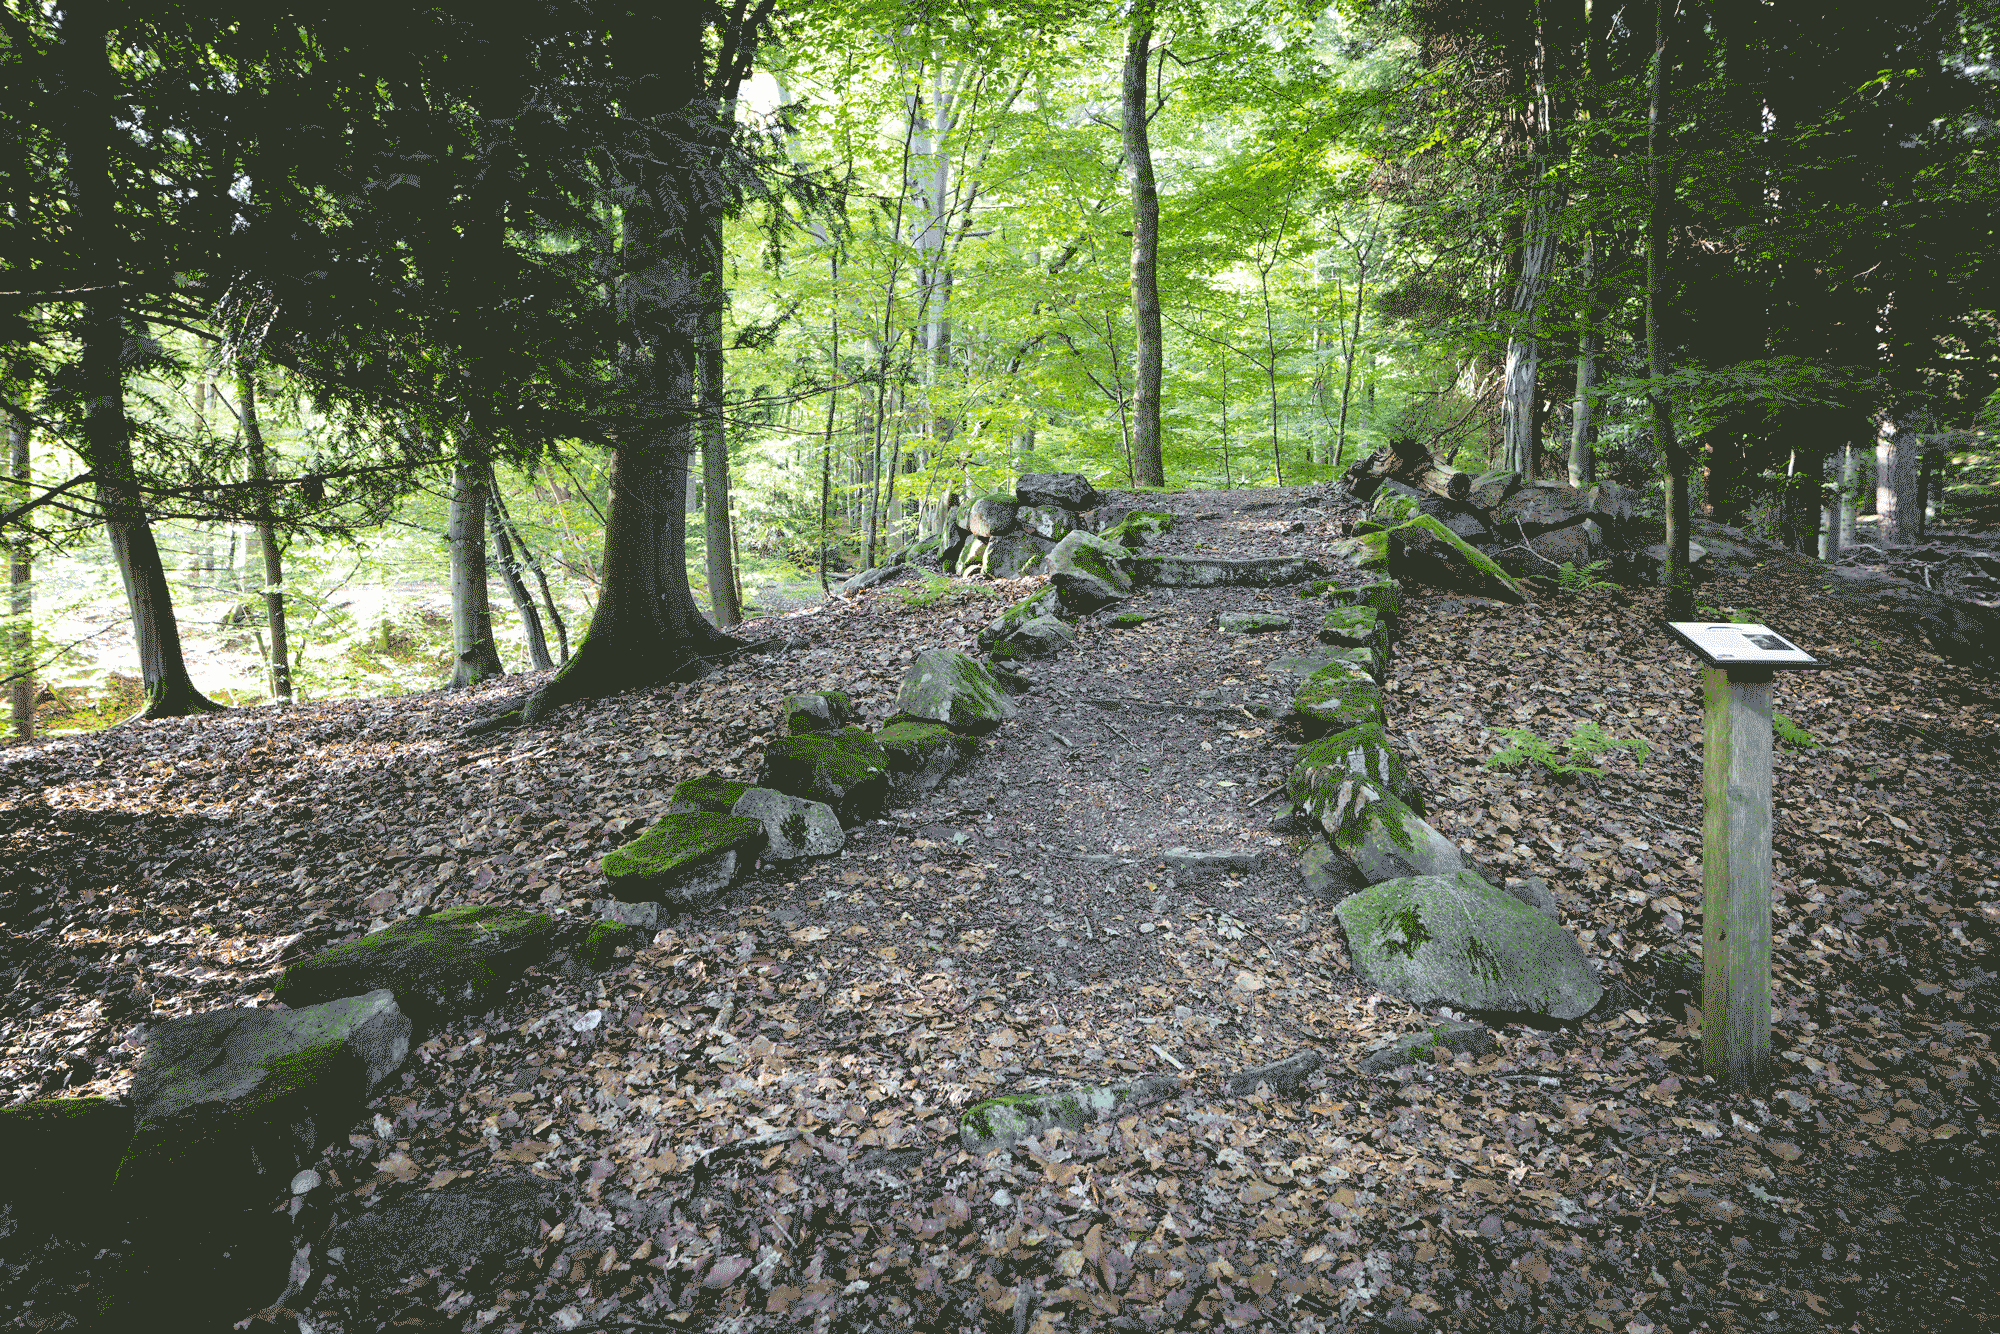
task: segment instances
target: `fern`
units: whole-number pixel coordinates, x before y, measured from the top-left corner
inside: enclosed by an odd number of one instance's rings
[[[1581,725],[1566,742],[1566,755],[1559,757],[1547,741],[1524,728],[1495,728],[1510,744],[1483,760],[1484,767],[1507,767],[1524,762],[1544,768],[1556,777],[1569,777],[1579,774],[1602,776],[1602,771],[1586,762],[1612,750],[1627,749],[1635,751],[1639,762],[1644,763],[1650,756],[1650,743],[1638,738],[1613,738],[1595,722]]]
[[[1583,593],[1617,587],[1613,581],[1599,577],[1599,571],[1609,563],[1603,559],[1579,567],[1570,562],[1564,562],[1559,568],[1557,576],[1558,585],[1564,592]]]
[[[1772,722],[1774,733],[1786,744],[1806,750],[1817,750],[1823,748],[1823,743],[1785,714],[1773,711]]]

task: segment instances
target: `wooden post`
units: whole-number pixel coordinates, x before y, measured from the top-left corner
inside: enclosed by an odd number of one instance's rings
[[[1703,665],[1704,694],[1703,955],[1703,1068],[1706,1073],[1734,1091],[1757,1090],[1767,1083],[1770,1065],[1772,836],[1772,671],[1769,667]]]

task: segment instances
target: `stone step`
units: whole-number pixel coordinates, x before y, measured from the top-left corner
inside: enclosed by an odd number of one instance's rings
[[[1330,569],[1310,557],[1263,557],[1247,558],[1138,555],[1129,557],[1127,565],[1138,587],[1244,587],[1267,588],[1301,583],[1330,575]]]

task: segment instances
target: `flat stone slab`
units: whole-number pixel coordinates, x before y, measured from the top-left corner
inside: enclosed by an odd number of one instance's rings
[[[1571,1020],[1590,1012],[1603,992],[1577,940],[1543,914],[1491,886],[1470,871],[1449,875],[1418,876],[1381,882],[1344,900],[1335,910],[1346,933],[1354,972],[1369,984],[1422,1008],[1445,1003],[1463,1010],[1536,1014]]]
[[[503,998],[509,985],[531,966],[547,957],[555,924],[549,914],[494,906],[465,906],[418,918],[406,918],[359,939],[335,947],[287,968],[274,988],[276,998],[296,1007],[387,988],[418,1029],[426,1031],[452,1017],[484,1012]]]
[[[647,899],[684,906],[696,906],[713,900],[745,873],[764,846],[765,834],[760,822],[730,814],[686,812],[664,816],[635,840],[604,856],[601,865],[614,898],[627,901]],[[791,738],[796,742],[820,738]]]
[[[1108,1086],[1000,1097],[973,1104],[962,1114],[959,1131],[962,1146],[970,1153],[983,1154],[1037,1137],[1058,1126],[1076,1131],[1166,1099],[1179,1091],[1182,1083],[1178,1077],[1160,1075]]]
[[[1235,634],[1267,633],[1291,629],[1292,622],[1290,616],[1262,613],[1225,613],[1218,617],[1218,628],[1222,633]]]
[[[1316,1050],[1306,1050],[1278,1062],[1234,1073],[1226,1077],[1224,1087],[1229,1096],[1242,1097],[1253,1096],[1259,1087],[1268,1085],[1272,1092],[1284,1096],[1295,1096],[1305,1088],[1307,1080],[1324,1064],[1323,1054]]]
[[[1132,580],[1138,586],[1171,587],[1278,587],[1327,576],[1331,572],[1316,559],[1299,557],[1231,558],[1204,558],[1157,555],[1134,555],[1128,559]]]
[[[1222,872],[1235,871],[1244,872],[1256,870],[1262,863],[1262,854],[1255,852],[1233,851],[1197,851],[1182,847],[1168,849],[1161,854],[1161,860],[1169,866],[1196,871]]]
[[[730,814],[761,823],[767,841],[762,855],[772,861],[787,861],[807,857],[830,856],[844,849],[845,835],[836,811],[826,804],[754,786],[737,801]]]
[[[379,1286],[432,1266],[458,1269],[508,1257],[538,1239],[542,1219],[554,1219],[566,1210],[565,1193],[557,1184],[531,1175],[456,1182],[435,1191],[411,1191],[335,1226],[327,1245],[344,1249],[343,1267],[352,1281]]]

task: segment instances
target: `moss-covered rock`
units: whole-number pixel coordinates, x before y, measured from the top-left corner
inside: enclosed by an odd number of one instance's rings
[[[611,967],[616,961],[618,948],[636,949],[641,942],[641,934],[633,925],[601,919],[593,924],[576,952],[575,958],[586,966],[599,970]]]
[[[1417,811],[1423,810],[1423,800],[1399,754],[1390,745],[1380,724],[1368,722],[1306,745],[1299,750],[1287,780],[1287,794],[1294,808],[1319,823],[1330,839],[1345,826],[1351,804],[1366,804],[1368,789],[1394,796]]]
[[[1013,579],[1042,573],[1046,562],[1046,550],[1040,539],[1025,532],[993,539],[988,542],[981,558],[980,571],[990,579]]]
[[[1325,655],[1332,661],[1351,665],[1365,673],[1379,685],[1386,680],[1388,657],[1386,650],[1379,641],[1364,647],[1354,648],[1329,648]]]
[[[1324,596],[1329,604],[1335,606],[1360,606],[1374,610],[1382,621],[1392,621],[1400,615],[1400,586],[1395,579],[1381,579],[1358,585],[1338,585],[1330,587]]]
[[[1180,1080],[1171,1076],[1153,1076],[1114,1085],[999,1097],[975,1103],[962,1114],[959,1131],[962,1146],[970,1153],[983,1154],[1036,1138],[1057,1126],[1076,1131],[1158,1102],[1179,1092]]]
[[[1148,614],[1135,612],[1126,612],[1117,614],[1109,618],[1108,624],[1114,628],[1127,629],[1136,628],[1145,624],[1154,617]]]
[[[1074,647],[1077,641],[1076,632],[1067,624],[1054,616],[1043,616],[1024,622],[1015,629],[1011,642],[1034,656],[1052,656],[1066,648]]]
[[[1077,527],[1074,514],[1063,508],[1051,505],[1024,506],[1017,511],[1018,520],[1024,531],[1050,542],[1059,542]]]
[[[1158,537],[1171,532],[1176,517],[1170,513],[1153,511],[1130,511],[1098,534],[1106,540],[1129,549],[1138,549]]]
[[[1379,687],[1364,669],[1344,661],[1337,661],[1318,668],[1302,682],[1294,693],[1292,711],[1309,737],[1316,737],[1371,723],[1379,727],[1385,724],[1383,696]]]
[[[1335,901],[1366,887],[1367,883],[1347,860],[1324,843],[1314,842],[1307,847],[1300,859],[1300,877],[1306,890],[1318,897]]]
[[[1386,1074],[1404,1066],[1428,1062],[1440,1048],[1453,1057],[1486,1055],[1498,1051],[1498,1042],[1491,1030],[1479,1023],[1446,1022],[1434,1025],[1422,1032],[1399,1039],[1390,1046],[1372,1053],[1361,1062],[1361,1068],[1365,1073]]]
[[[1353,865],[1357,873],[1369,883],[1420,875],[1450,875],[1467,868],[1459,848],[1428,824],[1400,799],[1370,784],[1357,782],[1344,802],[1329,805],[1321,823],[1334,849]]]
[[[918,654],[895,699],[898,710],[913,717],[943,724],[959,731],[986,732],[1015,717],[1018,711],[983,664],[966,655],[949,650],[934,649]]]
[[[988,540],[1013,534],[1019,530],[1018,507],[1011,495],[996,494],[980,498],[970,506],[965,525],[978,538]]]
[[[918,796],[934,791],[955,770],[978,751],[978,741],[941,724],[914,720],[885,724],[875,735],[890,765],[890,804],[900,806],[908,804]]]
[[[449,909],[427,917],[409,918],[290,966],[275,986],[276,997],[295,1007],[387,988],[421,1031],[450,1017],[484,1012],[503,998],[509,985],[531,965],[547,957],[554,923],[548,914],[494,906],[468,906]]]
[[[1033,655],[1026,646],[1012,641],[1002,641],[994,644],[988,651],[989,657],[995,666],[1028,660]]]
[[[978,633],[977,642],[981,648],[990,648],[995,644],[1010,638],[1014,629],[1025,622],[1054,612],[1058,604],[1054,588],[1047,588],[1005,610]]]
[[[1387,530],[1378,529],[1370,532],[1358,532],[1352,537],[1336,539],[1326,545],[1329,553],[1361,569],[1388,576],[1391,566],[1391,543]]]
[[[835,811],[844,827],[852,827],[879,814],[886,800],[889,780],[888,760],[872,735],[850,727],[838,735],[775,739],[767,745],[757,785],[828,805]]]
[[[711,772],[677,783],[673,789],[668,814],[695,812],[727,814],[751,783],[722,778]]]
[[[801,735],[838,732],[854,719],[854,710],[850,696],[844,692],[826,691],[785,696],[784,702],[787,735]],[[709,775],[708,779],[720,784],[724,781]]]
[[[1565,1020],[1581,1017],[1597,1003],[1603,992],[1576,940],[1540,913],[1490,886],[1473,872],[1391,879],[1347,898],[1337,908],[1356,973],[1372,985],[1422,1008],[1444,1003],[1468,1010],[1539,1014]]]
[[[845,835],[836,812],[828,804],[753,786],[739,800],[731,814],[761,823],[767,840],[762,856],[771,861],[789,861],[811,856],[829,856],[843,850]]]
[[[1084,615],[1130,596],[1133,590],[1133,580],[1124,567],[1125,549],[1087,532],[1077,531],[1066,536],[1048,555],[1048,568],[1062,611],[1068,615]]]
[[[120,1160],[134,1128],[132,1109],[94,1097],[35,1100],[0,1109],[0,1206],[12,1206],[16,1223],[31,1235],[93,1235],[110,1222],[106,1205]]]
[[[1322,642],[1345,647],[1361,647],[1369,645],[1381,637],[1381,628],[1378,614],[1372,608],[1356,606],[1337,606],[1326,612],[1318,636]]]
[[[1526,589],[1492,560],[1432,516],[1420,515],[1391,530],[1386,536],[1393,540],[1404,564],[1423,581],[1479,596],[1485,596],[1518,604],[1530,600]]]
[[[991,669],[996,680],[1002,688],[1011,695],[1021,695],[1030,691],[1034,684],[1033,678],[1027,674],[996,662]]]
[[[685,906],[705,904],[726,891],[752,864],[764,846],[764,831],[759,822],[728,814],[699,811],[666,815],[633,841],[603,856],[601,864],[612,897],[624,901],[651,900]],[[833,738],[815,737],[780,738],[770,745],[837,745]]]
[[[1415,495],[1397,491],[1385,486],[1377,495],[1370,511],[1370,517],[1381,527],[1395,527],[1420,514],[1420,501]]]
[[[1226,634],[1246,634],[1276,632],[1291,629],[1291,617],[1269,613],[1239,613],[1222,613],[1218,618],[1217,627],[1220,632]]]
[[[1298,584],[1329,574],[1325,565],[1310,557],[1232,558],[1150,555],[1139,554],[1127,558],[1135,586],[1182,587],[1277,587]]]
[[[966,540],[961,547],[955,571],[960,575],[967,575],[982,571],[985,556],[990,540],[972,537]]]

